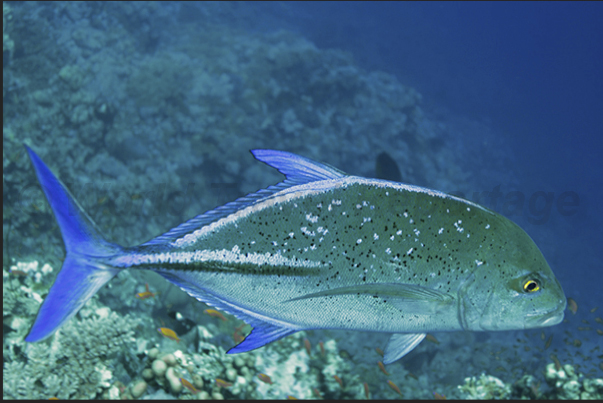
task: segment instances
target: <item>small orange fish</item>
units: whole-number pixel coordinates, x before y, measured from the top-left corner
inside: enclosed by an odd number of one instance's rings
[[[392,381],[390,380],[388,380],[387,383],[390,387],[392,389],[395,391],[402,397],[402,393],[401,392],[397,385]]]
[[[597,334],[601,336],[603,336],[603,330],[600,329],[596,329]]]
[[[377,363],[382,372],[386,375],[390,375],[386,370],[383,363],[384,362],[378,361],[378,363]]]
[[[434,396],[435,400],[447,400],[446,396],[438,393],[434,391],[435,392],[432,392]]]
[[[189,381],[183,378],[180,378],[180,380],[183,386],[187,389],[193,394],[199,392]]]
[[[300,400],[296,397],[291,395],[287,395],[286,399],[289,400]]]
[[[159,294],[159,292],[155,293],[150,292],[149,287],[147,282],[145,285],[146,291],[142,292],[136,294],[135,297],[139,299],[144,300],[148,298],[152,298],[156,296],[155,295]]]
[[[304,340],[304,345],[308,355],[311,357],[311,346],[310,342],[306,337]]]
[[[29,275],[25,272],[21,270],[15,269],[11,269],[10,272],[10,274],[17,276],[22,277],[28,276]]]
[[[598,307],[595,307],[591,309],[590,312],[591,313],[593,313],[597,311]]]
[[[322,399],[322,396],[318,388],[313,388],[313,393],[315,397]]]
[[[582,343],[580,340],[576,339],[573,340],[573,345],[576,347],[581,347]]]
[[[160,327],[162,328],[158,328],[157,331],[164,336],[172,340],[179,342],[180,340],[178,336],[174,331],[170,329],[165,327]]]
[[[326,356],[326,352],[324,347],[324,343],[321,341],[320,340],[319,345],[321,353],[321,356],[324,357]]]
[[[553,338],[553,334],[551,334],[547,340],[545,344],[545,350],[549,348],[552,342]]]
[[[588,331],[592,330],[592,327],[588,326],[584,327],[577,327],[577,330],[580,331]]]
[[[219,378],[216,378],[215,381],[217,386],[223,388],[227,388],[232,386],[232,383],[226,381]]]
[[[599,317],[597,317],[593,320],[596,320],[594,321],[600,324],[603,324],[603,319]]]
[[[222,321],[226,321],[229,320],[225,317],[224,317],[222,313],[214,309],[208,309],[204,310],[204,314],[205,313],[212,317],[215,317],[221,319]]]
[[[380,356],[384,357],[384,353],[383,350],[382,350],[379,348],[375,348],[375,350]]]
[[[259,374],[258,375],[258,379],[263,382],[268,384],[272,385],[273,383],[270,377],[271,376],[269,376],[265,374],[261,373]]]
[[[343,388],[343,383],[340,377],[336,375],[333,375],[333,377],[337,382],[340,386],[341,387]]]
[[[569,310],[575,315],[578,309],[578,306],[575,300],[570,297],[570,298],[567,299],[567,305]]]
[[[430,334],[426,334],[426,335],[425,339],[431,342],[436,344],[440,344],[440,343],[434,336]]]
[[[245,338],[245,336],[235,330],[235,331],[233,334],[233,340],[238,344],[242,342]]]
[[[369,387],[367,382],[364,382],[363,385],[366,399],[368,400],[369,398]]]

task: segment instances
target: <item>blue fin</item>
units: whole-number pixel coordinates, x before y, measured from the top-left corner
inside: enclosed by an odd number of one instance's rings
[[[385,364],[389,364],[398,360],[411,351],[425,338],[426,334],[424,333],[418,333],[416,334],[411,333],[407,334],[393,334],[390,339],[385,349],[383,363]]]
[[[278,170],[286,176],[285,180],[277,184],[250,194],[193,218],[163,234],[143,244],[144,245],[156,245],[171,242],[202,227],[238,211],[257,202],[261,201],[274,194],[290,187],[315,181],[342,178],[348,175],[329,165],[314,161],[289,152],[261,149],[250,150],[255,158]]]
[[[263,325],[254,327],[250,334],[240,343],[228,351],[227,354],[233,354],[247,352],[258,348],[284,337],[299,331],[294,329],[284,327],[280,327],[269,324],[265,324]]]
[[[252,332],[240,343],[231,349],[226,353],[230,354],[246,352],[260,347],[301,330],[286,323],[275,321],[270,318],[264,317],[230,303],[220,298],[201,288],[196,284],[200,283],[193,278],[195,272],[181,272],[156,270],[156,272],[169,281],[179,287],[191,296],[198,300],[216,308],[219,310],[232,315],[244,321],[253,327]]]
[[[348,175],[342,171],[327,164],[317,162],[307,158],[291,153],[282,151],[263,149],[256,149],[251,151],[255,158],[263,162],[276,169],[286,176],[286,181],[291,185],[298,185],[316,181],[342,178]]]
[[[102,286],[118,273],[118,269],[108,267],[99,262],[100,258],[121,253],[122,249],[118,246],[105,241],[93,222],[77,203],[63,184],[59,181],[45,164],[29,147],[25,146],[35,170],[36,174],[60,228],[66,249],[66,257],[62,268],[41,307],[30,332],[25,340],[29,342],[34,342],[42,340],[50,336],[75,314]]]

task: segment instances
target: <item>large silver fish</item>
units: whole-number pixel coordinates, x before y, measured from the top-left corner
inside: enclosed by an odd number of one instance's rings
[[[63,266],[42,306],[26,341],[35,342],[51,336],[120,270],[131,268],[153,270],[197,299],[244,320],[254,328],[249,336],[228,353],[246,352],[303,329],[348,329],[393,333],[385,351],[385,364],[399,359],[419,344],[427,332],[465,330],[477,331],[536,328],[560,323],[567,302],[561,287],[537,246],[523,230],[506,218],[472,202],[437,191],[405,184],[348,175],[334,168],[291,153],[271,150],[252,150],[254,157],[284,173],[287,180],[200,215],[156,238],[137,247],[125,248],[106,242],[94,224],[37,155],[27,148],[36,173],[61,229],[67,253]]]

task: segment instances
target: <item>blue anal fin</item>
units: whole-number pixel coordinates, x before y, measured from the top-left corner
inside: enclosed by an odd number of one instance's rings
[[[233,354],[247,352],[264,346],[265,345],[282,338],[294,333],[300,329],[293,329],[285,327],[281,327],[266,323],[261,324],[261,325],[254,327],[249,335],[240,343],[236,346],[230,349],[226,354]]]

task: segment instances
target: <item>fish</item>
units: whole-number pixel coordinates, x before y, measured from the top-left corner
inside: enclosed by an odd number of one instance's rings
[[[189,381],[183,378],[179,378],[183,386],[187,389],[192,393],[196,393],[199,392]]]
[[[337,382],[340,386],[342,389],[343,387],[343,382],[341,378],[337,375],[333,375],[333,377]]]
[[[284,181],[206,212],[138,246],[125,247],[109,242],[56,176],[30,147],[25,146],[36,174],[60,228],[67,254],[61,269],[40,308],[26,341],[35,342],[48,338],[77,312],[96,292],[122,270],[133,269],[153,271],[194,298],[251,325],[251,333],[227,352],[233,354],[254,350],[302,330],[335,329],[391,333],[382,362],[387,365],[410,353],[431,331],[478,331],[531,329],[561,323],[567,302],[563,290],[536,244],[519,226],[501,215],[468,200],[434,190],[408,184],[351,175],[329,165],[288,152],[262,149],[250,150],[254,157],[284,174]]]
[[[386,152],[381,152],[376,159],[375,168],[375,172],[376,178],[381,179],[389,180],[395,182],[399,182],[403,179],[398,166],[394,159]]]
[[[576,302],[573,298],[569,297],[567,300],[568,308],[572,313],[574,316],[577,312],[578,308],[578,306]]]
[[[390,387],[392,389],[398,393],[401,397],[403,397],[402,393],[399,388],[393,381],[389,380],[388,379],[387,383]]]
[[[558,372],[562,367],[561,363],[555,354],[551,353],[549,356],[552,361],[553,361],[555,365],[555,368]]]
[[[17,269],[10,269],[9,273],[15,276],[21,277],[25,277],[29,274],[21,270]]]
[[[435,336],[431,335],[432,334],[427,334],[425,338],[426,340],[431,342],[435,344],[440,344],[440,343]]]
[[[385,368],[384,364],[382,363],[384,362],[378,361],[377,363],[381,371],[386,375],[390,375]]]
[[[204,314],[205,313],[212,317],[215,317],[220,319],[223,321],[227,321],[227,318],[223,316],[224,315],[220,312],[214,309],[208,309],[204,310]]]
[[[143,300],[150,298],[154,298],[160,292],[154,293],[150,292],[150,290],[147,282],[145,285],[145,287],[146,291],[138,293],[134,296],[137,298]]]
[[[234,331],[233,335],[233,339],[237,344],[241,342],[245,339],[245,336],[240,333],[236,331]]]
[[[435,400],[447,400],[446,396],[438,393],[434,391],[432,392]]]
[[[171,329],[163,327],[161,327],[157,329],[158,332],[164,336],[172,340],[179,342],[180,340],[176,332]]]
[[[375,347],[375,350],[377,353],[378,354],[382,357],[384,357],[384,353],[382,349],[381,351],[381,349],[377,347],[376,349]]]
[[[369,398],[369,386],[367,382],[364,382],[363,385],[366,399],[368,400]]]
[[[306,351],[309,357],[310,356],[311,358],[311,345],[310,341],[306,338],[304,340],[304,346]]]
[[[549,348],[552,343],[553,338],[553,334],[551,334],[545,343],[544,350],[545,348],[545,350]]]
[[[227,388],[232,386],[233,384],[222,379],[218,378],[216,378],[215,381],[217,386],[221,388]]]
[[[263,382],[268,384],[272,385],[273,383],[270,377],[271,376],[269,376],[265,374],[261,373],[259,374],[258,375],[258,379]]]
[[[324,357],[326,356],[326,351],[324,346],[324,342],[323,341],[319,341],[319,347],[321,352],[321,356]]]
[[[409,377],[413,379],[418,380],[418,377],[414,374],[411,372],[410,372],[405,376],[408,377]]]

